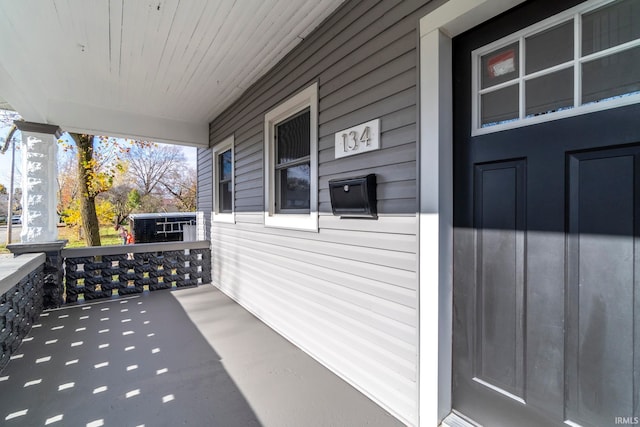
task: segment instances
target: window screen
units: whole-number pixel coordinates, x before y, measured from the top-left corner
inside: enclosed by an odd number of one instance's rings
[[[310,211],[310,183],[311,179],[310,168],[310,111],[307,109],[275,126],[276,150],[276,163],[275,168],[277,185],[276,210],[281,212],[290,210],[303,211]]]
[[[218,155],[218,212],[223,213],[231,213],[233,210],[233,199],[232,176],[233,171],[232,158],[232,151],[229,149]]]

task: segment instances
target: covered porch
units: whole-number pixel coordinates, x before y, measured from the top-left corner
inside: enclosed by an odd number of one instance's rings
[[[134,271],[127,256],[107,254],[102,247],[86,254],[101,263],[107,255],[124,270],[117,279],[91,279],[77,285],[87,292],[73,303],[75,272],[66,272],[66,305],[44,311],[32,319],[8,320],[25,336],[11,336],[2,351],[10,358],[0,374],[0,421],[7,425],[153,426],[157,425],[236,426],[310,426],[403,425],[376,403],[321,364],[224,294],[205,277],[195,287],[149,290],[158,284],[146,272]],[[203,152],[210,150],[210,124],[266,73],[284,62],[287,55],[345,2],[334,0],[288,2],[279,0],[255,2],[201,1],[185,3],[173,0],[137,3],[106,2],[100,3],[42,1],[39,5],[0,5],[0,106],[17,111],[27,121],[20,124],[23,138],[24,244],[34,246],[34,253],[48,252],[50,245],[63,246],[56,233],[55,196],[57,138],[62,131],[114,136],[197,147]],[[25,273],[53,288],[52,265],[59,262],[57,275],[63,268],[58,256],[48,254],[42,268]],[[199,239],[207,238],[209,219],[199,220]],[[132,290],[125,282],[143,281],[144,291]],[[20,295],[14,313],[22,312],[27,304]],[[42,292],[57,305],[61,295]]]
[[[216,426],[353,426],[357,425],[390,426],[402,424],[376,404],[263,323],[208,282],[195,287],[177,288],[70,304],[55,309],[45,310],[39,315],[0,374],[0,415],[3,425],[146,426],[175,425]]]

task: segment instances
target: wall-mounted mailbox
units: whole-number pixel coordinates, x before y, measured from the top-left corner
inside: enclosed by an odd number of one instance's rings
[[[369,175],[345,179],[329,180],[329,188],[333,214],[343,217],[360,218],[377,218],[376,177],[374,173]]]

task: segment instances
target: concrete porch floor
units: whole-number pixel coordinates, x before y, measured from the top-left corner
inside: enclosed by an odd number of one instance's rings
[[[147,293],[129,298],[87,303],[45,312],[0,375],[0,424],[8,426],[176,426],[180,425],[233,427],[238,426],[402,426],[400,422],[354,388],[339,378],[278,334],[211,285],[194,288]]]

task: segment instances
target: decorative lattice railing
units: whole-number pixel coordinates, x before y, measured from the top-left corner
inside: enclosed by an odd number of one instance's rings
[[[196,242],[173,242],[67,249],[61,250],[64,261],[64,279],[66,303],[74,303],[81,297],[85,300],[92,300],[102,298],[109,298],[115,295],[126,295],[176,287],[187,287],[211,282],[211,254],[208,241]]]
[[[43,308],[43,290],[45,254],[27,254],[19,257],[0,261],[0,370],[7,364],[11,356],[18,348],[23,339],[28,333],[32,325],[42,312]]]

